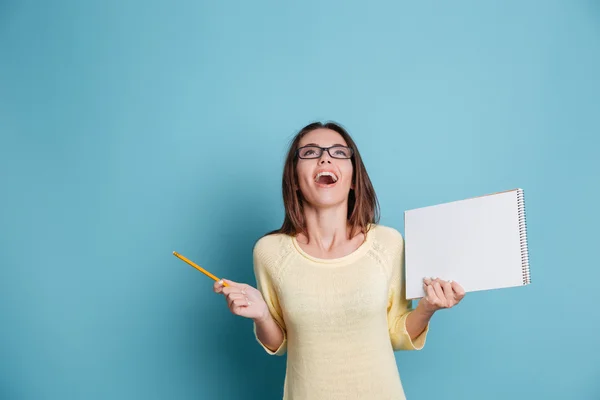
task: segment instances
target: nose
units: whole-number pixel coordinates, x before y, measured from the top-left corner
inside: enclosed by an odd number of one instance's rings
[[[328,151],[323,151],[323,152],[319,160],[319,164],[321,165],[326,163],[331,164],[331,160]]]

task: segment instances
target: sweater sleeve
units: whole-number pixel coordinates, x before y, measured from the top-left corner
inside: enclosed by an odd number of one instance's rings
[[[405,255],[404,248],[404,240],[400,233],[396,231],[397,238],[390,246],[391,256],[391,275],[388,308],[388,322],[390,338],[394,350],[420,350],[424,347],[429,329],[429,323],[421,334],[412,340],[406,328],[406,320],[408,316],[413,310],[411,300],[407,300],[405,295],[404,278]]]
[[[264,345],[257,336],[256,326],[255,322],[253,325],[254,334],[256,339],[266,352],[271,355],[284,355],[287,349],[287,336],[285,324],[279,302],[277,293],[273,284],[273,280],[268,265],[269,261],[268,252],[266,251],[264,242],[259,241],[255,247],[253,253],[253,260],[255,277],[257,284],[257,288],[261,293],[274,320],[281,329],[283,333],[283,340],[279,348],[273,351]]]

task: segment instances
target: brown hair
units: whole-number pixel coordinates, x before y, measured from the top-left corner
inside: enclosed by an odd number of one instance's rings
[[[338,124],[331,122],[313,122],[300,130],[291,141],[284,166],[282,181],[282,190],[285,215],[282,226],[278,229],[267,234],[280,233],[295,236],[300,233],[307,234],[303,210],[302,195],[299,189],[296,170],[297,159],[296,152],[303,136],[312,131],[321,128],[333,130],[341,135],[353,152],[351,160],[353,167],[353,174],[352,181],[355,188],[350,190],[348,197],[348,209],[347,220],[350,227],[350,236],[352,237],[359,232],[366,234],[370,224],[379,222],[379,204],[372,184],[355,143],[347,131]]]

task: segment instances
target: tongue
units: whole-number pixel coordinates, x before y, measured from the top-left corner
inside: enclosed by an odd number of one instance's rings
[[[329,185],[330,184],[334,183],[334,181],[332,177],[330,176],[324,175],[326,176],[322,176],[318,179],[318,183],[323,184]]]

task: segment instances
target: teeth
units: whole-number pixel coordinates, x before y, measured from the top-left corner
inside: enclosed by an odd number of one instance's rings
[[[322,172],[320,172],[316,175],[315,180],[316,181],[318,181],[321,176],[329,176],[333,178],[334,183],[337,182],[338,179],[336,175],[330,172],[326,171]]]

